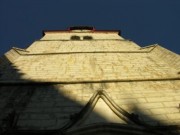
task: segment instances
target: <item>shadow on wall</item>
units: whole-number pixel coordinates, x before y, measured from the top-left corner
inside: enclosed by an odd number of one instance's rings
[[[79,103],[75,101],[76,96],[71,98],[75,99],[73,100],[67,97],[72,94],[70,93],[74,91],[72,90],[69,91],[63,90],[64,85],[56,84],[53,85],[48,83],[42,83],[34,82],[31,80],[25,80],[20,76],[24,75],[5,57],[2,57],[0,64],[0,74],[1,72],[0,78],[1,82],[0,89],[0,133],[6,134],[10,131],[23,130],[33,130],[37,131],[48,130],[55,130],[55,131],[59,129],[68,122],[72,120],[75,115],[82,109],[84,105]],[[93,115],[101,121],[105,122],[106,120],[98,114],[93,112]],[[17,79],[20,83],[16,83]],[[90,98],[89,96],[85,98]],[[30,83],[26,82],[30,81]]]
[[[0,94],[0,134],[9,134],[18,133],[18,131],[22,131],[21,134],[52,134],[56,133],[61,134],[61,128],[70,121],[76,119],[76,115],[82,110],[85,104],[79,102],[77,98],[83,98],[80,100],[84,100],[86,104],[95,91],[89,91],[89,95],[83,95],[83,91],[79,91],[77,95],[73,95],[74,92],[73,90],[68,90],[64,89],[65,84],[54,84],[33,82],[32,80],[23,80],[21,76],[24,75],[18,71],[8,59],[4,57],[2,62],[0,66],[1,79]],[[147,119],[151,119],[151,120],[161,124],[160,129],[157,133],[151,133],[154,134],[168,134],[168,130],[166,133],[161,132],[166,125],[159,120],[155,119],[150,116],[145,114],[134,104],[133,113],[138,114],[139,117],[143,116]],[[107,119],[105,119],[102,115],[95,112],[90,112],[93,113],[94,118],[103,123],[108,123]],[[3,79],[7,80],[10,78],[6,78],[6,74],[11,74],[11,76],[16,78],[16,80],[21,80],[23,83],[19,83],[9,82],[10,81],[4,82]],[[84,84],[82,87],[91,89],[92,84]],[[144,123],[139,123],[138,126],[143,127],[150,127]],[[104,126],[103,132],[104,131],[108,132],[110,129],[106,128],[108,131],[106,131]],[[26,83],[26,81],[31,81],[31,83]],[[154,130],[152,127],[149,129]],[[79,85],[78,83],[73,85]],[[72,97],[68,95],[72,95]],[[127,131],[130,132],[134,131]]]

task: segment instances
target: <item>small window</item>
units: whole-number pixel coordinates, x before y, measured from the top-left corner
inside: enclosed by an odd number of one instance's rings
[[[92,40],[93,39],[92,36],[85,36],[84,35],[83,40]]]
[[[78,36],[71,36],[71,40],[80,40],[80,37]]]

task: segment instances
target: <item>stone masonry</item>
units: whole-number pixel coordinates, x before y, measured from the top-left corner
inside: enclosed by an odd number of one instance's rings
[[[154,126],[165,125],[180,125],[180,56],[156,44],[144,47],[141,47],[132,41],[127,40],[118,35],[118,31],[78,30],[70,30],[68,31],[45,31],[43,37],[25,49],[16,48],[14,47],[0,59],[0,124],[3,129],[13,128],[33,130],[41,130],[58,129],[62,127],[78,113],[84,108],[96,91],[101,90],[105,92],[115,104],[122,108],[129,113],[138,115],[139,119],[146,124]],[[121,120],[113,121],[113,118],[117,117],[111,110],[106,108],[108,114],[105,114],[101,111],[105,105],[104,100],[98,100],[99,106],[95,104],[94,110],[89,113],[84,121],[78,122],[80,126],[101,122],[108,123],[126,123]],[[77,39],[72,39],[73,36],[80,37]]]

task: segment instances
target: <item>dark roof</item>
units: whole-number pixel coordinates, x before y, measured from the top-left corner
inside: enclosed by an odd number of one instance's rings
[[[68,28],[70,29],[68,30],[95,30],[95,28],[91,26],[73,26]]]
[[[118,32],[119,35],[121,35],[121,31],[119,30],[96,30],[95,27],[89,26],[74,26],[70,27],[66,30],[43,30],[42,34],[43,33],[44,36],[45,34],[45,32],[71,32],[73,30],[90,30],[90,32]]]

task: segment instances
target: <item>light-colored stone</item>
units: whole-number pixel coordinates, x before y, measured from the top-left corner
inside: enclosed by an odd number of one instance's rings
[[[115,104],[129,113],[138,114],[141,120],[149,124],[157,125],[162,123],[167,125],[174,124],[180,125],[180,110],[179,106],[180,102],[180,56],[158,45],[153,45],[142,48],[135,43],[118,36],[118,32],[90,32],[86,31],[78,32],[77,31],[67,32],[46,32],[44,37],[34,43],[25,50],[14,48],[5,54],[0,60],[0,83],[5,86],[0,86],[0,120],[7,116],[13,109],[20,114],[18,126],[23,129],[29,129],[33,126],[33,129],[52,129],[61,127],[79,112],[80,112],[98,90],[104,90]],[[98,100],[97,105],[84,123],[103,122],[112,122],[123,123],[104,101]],[[78,41],[70,40],[73,35],[81,36],[81,40]],[[93,36],[93,40],[83,40],[83,36]],[[45,82],[50,84],[44,84]],[[37,85],[37,83],[43,83]]]

